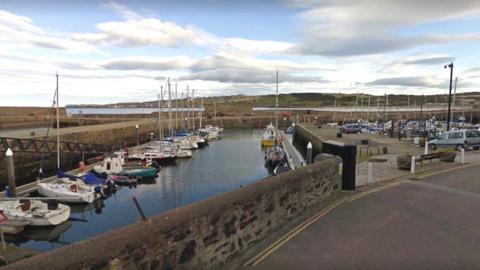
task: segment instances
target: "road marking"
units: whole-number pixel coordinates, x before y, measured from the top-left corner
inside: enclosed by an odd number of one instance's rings
[[[417,176],[412,177],[411,179],[414,180],[419,180],[432,176],[448,172],[466,168],[478,165],[480,164],[477,162],[474,163],[472,163],[459,166],[446,169],[438,171],[436,171],[424,174]]]
[[[244,266],[254,266],[262,261],[272,253],[282,246],[291,239],[297,235],[312,224],[320,219],[326,215],[332,210],[338,206],[342,205],[342,204],[351,202],[358,199],[375,192],[391,187],[392,187],[404,182],[399,182],[391,183],[366,191],[357,194],[351,197],[344,198],[328,206],[313,216],[291,230],[258,254],[246,262],[245,262]]]

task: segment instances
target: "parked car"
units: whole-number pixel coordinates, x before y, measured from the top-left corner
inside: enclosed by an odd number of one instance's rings
[[[467,130],[460,130],[445,132],[440,134],[434,139],[429,142],[430,147],[435,150],[438,147],[455,147],[458,151],[462,148],[467,148],[471,147],[475,150],[478,150],[480,147],[480,131],[473,129],[469,129]]]
[[[345,124],[340,127],[340,132],[348,134],[348,133],[352,134],[361,133],[362,131],[360,126],[355,124]]]

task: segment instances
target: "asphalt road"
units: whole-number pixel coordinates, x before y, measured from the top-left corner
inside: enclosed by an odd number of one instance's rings
[[[480,166],[473,166],[422,179],[418,181],[409,181],[365,196],[337,207],[274,251],[255,266],[245,267],[247,269],[480,269]]]

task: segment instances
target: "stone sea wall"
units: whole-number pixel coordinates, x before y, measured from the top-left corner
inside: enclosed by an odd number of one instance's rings
[[[313,134],[306,128],[301,124],[297,124],[295,129],[295,133],[293,137],[293,144],[299,151],[303,156],[305,159],[306,157],[306,149],[309,141],[310,142],[312,143],[312,156],[314,157],[322,152],[322,139],[317,136]]]
[[[142,221],[69,245],[25,259],[12,265],[8,265],[3,269],[48,269],[53,270],[62,269],[202,269],[221,268],[276,231],[283,226],[309,209],[318,205],[324,200],[340,189],[340,178],[338,174],[338,159],[331,158],[294,171],[287,172],[279,176],[271,177],[226,193],[151,217],[146,221]],[[134,216],[138,213],[128,213]]]

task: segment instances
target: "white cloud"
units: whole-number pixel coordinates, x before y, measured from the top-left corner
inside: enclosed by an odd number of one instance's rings
[[[399,31],[427,23],[476,16],[480,16],[480,2],[476,0],[442,1],[431,0],[413,1],[396,0],[382,1],[356,0],[332,1],[309,1],[302,3],[309,8],[298,16],[304,27],[301,31],[303,38],[302,42],[295,47],[292,52],[303,54],[315,54],[333,56],[344,56],[381,53],[402,50],[425,44],[439,44],[460,41],[480,41],[480,33],[454,34],[448,34],[440,33],[408,36],[400,34]]]
[[[0,42],[6,44],[13,44],[16,48],[20,45],[32,46],[36,47],[52,49],[68,51],[69,52],[91,52],[102,53],[93,46],[89,44],[70,39],[68,34],[55,32],[47,31],[42,28],[35,25],[33,21],[29,18],[22,16],[20,16],[0,9]]]
[[[282,53],[292,48],[293,44],[288,42],[267,40],[255,40],[236,37],[220,37],[191,25],[180,25],[174,22],[165,21],[158,18],[144,17],[136,13],[125,6],[114,2],[111,2],[107,5],[127,20],[121,21],[113,21],[98,23],[96,26],[98,32],[92,33],[77,33],[73,34],[73,38],[79,41],[88,42],[95,45],[108,46],[112,45],[129,47],[146,46],[165,46],[174,48],[178,48],[182,46],[199,46],[211,48],[222,51],[237,52],[242,52],[256,54],[263,54]]]

